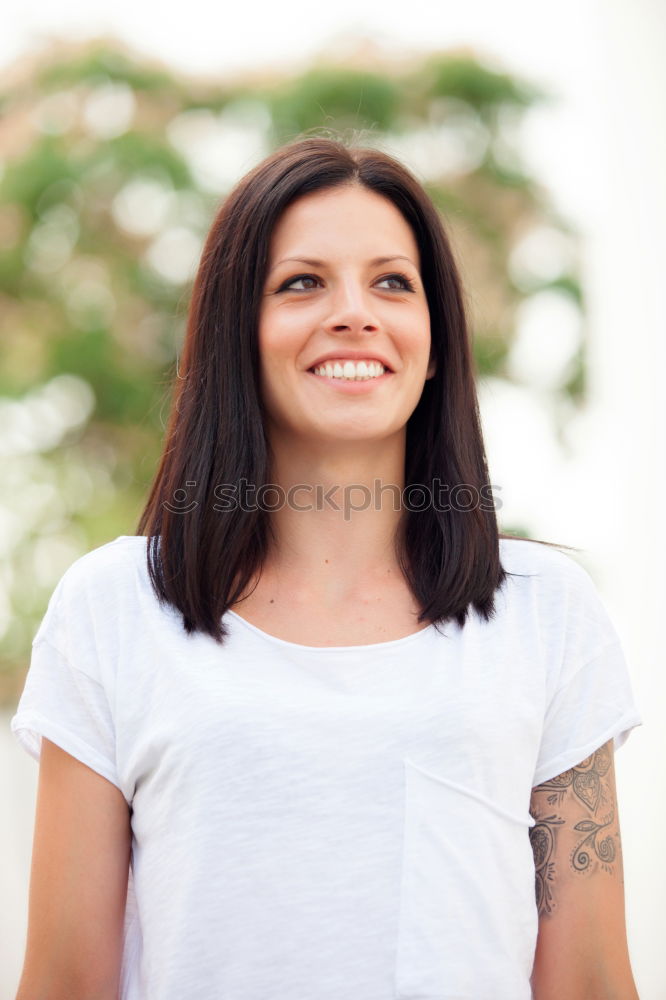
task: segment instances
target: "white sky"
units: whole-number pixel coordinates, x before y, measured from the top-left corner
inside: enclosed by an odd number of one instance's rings
[[[26,0],[4,13],[0,57],[2,62],[51,30],[84,36],[92,31],[115,31],[186,69],[217,72],[254,64],[279,63],[308,53],[341,31],[359,31],[400,46],[433,48],[472,43],[496,52],[502,59],[532,67],[536,71],[565,70],[571,54],[586,38],[585,23],[590,1],[561,0],[556,17],[545,21],[543,9],[524,0],[468,0],[466,4],[435,5],[429,0],[414,0],[404,7],[366,0],[360,13],[358,0],[340,0],[328,5],[299,2],[283,4],[258,0],[244,4],[213,6],[203,0],[191,0],[186,4],[117,0],[102,10],[80,0],[61,0],[51,6],[37,0]]]

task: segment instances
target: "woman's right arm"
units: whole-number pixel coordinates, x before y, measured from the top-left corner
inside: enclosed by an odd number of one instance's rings
[[[130,811],[124,796],[115,785],[47,739],[42,738],[30,884],[28,927],[25,960],[16,1000],[118,1000],[123,930],[131,845]]]

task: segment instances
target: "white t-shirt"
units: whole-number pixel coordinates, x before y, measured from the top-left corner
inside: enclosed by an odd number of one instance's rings
[[[473,611],[463,629],[448,623],[442,636],[432,625],[402,639],[361,646],[313,647],[277,639],[228,611],[229,638],[221,648],[208,636],[185,634],[178,611],[158,604],[146,573],[146,537],[122,536],[77,559],[59,581],[34,640],[30,670],[11,731],[36,759],[44,735],[117,786],[132,807],[133,836],[121,988],[122,1000],[527,1000],[538,926],[529,809],[530,789],[582,760],[611,737],[617,749],[640,722],[620,642],[590,575],[568,554],[523,540],[501,540],[501,561],[513,575],[496,595],[496,617],[487,623]]]

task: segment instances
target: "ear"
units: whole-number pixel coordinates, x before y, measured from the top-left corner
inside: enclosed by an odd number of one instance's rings
[[[436,359],[434,357],[431,352],[431,357],[429,363],[426,375],[426,380],[427,380],[433,377],[436,371],[437,365]]]

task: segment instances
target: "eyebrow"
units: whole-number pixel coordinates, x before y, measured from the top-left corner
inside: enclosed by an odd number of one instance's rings
[[[291,261],[303,263],[315,267],[325,267],[325,262],[317,259],[298,257],[291,257],[283,259],[275,264],[271,269],[271,273],[281,264]],[[392,255],[390,256],[382,256],[374,258],[369,261],[370,266],[376,266],[387,263],[393,260],[406,260],[416,268],[416,264],[409,257],[402,255]]]

